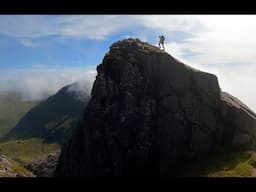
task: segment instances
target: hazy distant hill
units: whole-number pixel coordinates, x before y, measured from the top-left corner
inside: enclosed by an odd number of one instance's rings
[[[59,90],[57,93],[41,103],[30,110],[10,132],[4,137],[4,141],[11,139],[28,139],[36,137],[39,138],[43,138],[45,142],[51,143],[52,142],[57,142],[61,143],[62,141],[66,140],[76,126],[77,120],[85,107],[89,99],[89,94],[77,83],[73,83],[75,84],[68,85]]]
[[[21,97],[18,93],[8,93],[2,94],[4,93],[0,94],[0,138],[14,127],[23,115],[25,115],[27,111],[28,111],[39,102],[33,101],[23,101]]]

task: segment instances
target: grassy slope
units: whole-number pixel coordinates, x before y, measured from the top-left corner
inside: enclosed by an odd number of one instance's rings
[[[11,94],[1,95],[0,96],[0,138],[14,127],[25,113],[29,111],[32,107],[36,105],[37,102],[33,101],[22,101],[19,95],[18,95],[14,93],[9,93]]]
[[[61,143],[66,140],[72,132],[76,127],[77,120],[80,116],[84,109],[89,99],[89,96],[86,96],[85,101],[80,101],[75,93],[69,91],[70,85],[68,85],[59,90],[56,94],[48,98],[34,107],[27,113],[22,118],[19,122],[1,141],[6,141],[10,139],[28,139],[37,137],[38,138],[44,138],[46,142],[53,143],[57,142]],[[63,123],[64,127],[60,125]]]
[[[203,162],[199,163],[196,165],[188,168],[185,172],[185,176],[189,176],[210,177],[248,177],[252,176],[252,172],[254,167],[256,167],[256,149],[251,149],[253,150],[245,150],[222,153],[218,154]]]
[[[22,165],[24,165],[41,156],[55,151],[59,149],[61,147],[57,144],[46,144],[42,143],[43,139],[33,138],[32,139],[24,140],[13,140],[5,142],[0,144],[0,153],[16,161]]]
[[[29,177],[33,177],[33,174],[18,163],[13,160],[9,159],[8,160],[10,164],[8,165],[6,165],[2,162],[0,162],[0,169],[4,167],[8,167],[8,171],[2,172],[0,172],[0,177],[15,177],[16,174],[18,174],[22,176]]]
[[[21,175],[32,176],[32,173],[23,167],[27,163],[28,163],[34,159],[39,157],[42,155],[55,151],[59,149],[59,145],[55,144],[43,144],[42,139],[35,139],[33,138],[28,140],[14,141],[14,140],[2,143],[0,143],[0,155],[5,155],[9,160],[10,164],[9,171],[4,173],[0,172],[0,177],[11,177],[17,173]],[[0,138],[14,127],[25,114],[39,102],[32,101],[23,101],[19,95],[15,93],[9,93],[7,94],[1,94],[0,97]],[[4,165],[0,161],[0,168]]]

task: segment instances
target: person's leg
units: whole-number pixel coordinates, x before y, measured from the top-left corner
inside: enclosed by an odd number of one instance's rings
[[[163,50],[165,50],[164,43],[162,44]]]

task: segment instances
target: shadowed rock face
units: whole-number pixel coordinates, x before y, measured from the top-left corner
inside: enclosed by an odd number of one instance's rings
[[[60,151],[56,151],[56,152],[45,155],[39,158],[34,160],[30,163],[25,166],[25,168],[26,168],[30,171],[35,175],[38,177],[52,177],[56,168],[58,160],[60,153]]]
[[[92,89],[91,99],[85,111],[83,120],[80,124],[76,133],[69,142],[62,146],[62,151],[56,172],[56,176],[92,176],[159,175],[175,175],[175,171],[180,162],[202,157],[206,154],[226,145],[231,146],[247,146],[255,142],[256,115],[237,99],[226,93],[222,93],[219,87],[217,77],[211,74],[196,70],[180,62],[168,54],[153,46],[136,39],[127,39],[115,43],[110,47],[110,51],[105,56],[102,63],[97,68],[98,73]]]

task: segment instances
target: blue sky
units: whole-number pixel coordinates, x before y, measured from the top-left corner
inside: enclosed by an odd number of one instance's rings
[[[20,91],[26,99],[39,99],[46,94],[52,94],[65,85],[77,81],[83,81],[92,86],[96,73],[96,67],[102,60],[110,45],[118,40],[130,37],[139,38],[157,46],[158,40],[158,35],[163,34],[166,38],[166,51],[183,62],[199,69],[216,74],[222,89],[236,96],[256,111],[255,89],[256,85],[256,72],[256,15],[250,15],[0,15],[0,93],[6,91]]]
[[[3,30],[0,30],[0,65],[2,69],[9,68],[27,68],[36,66],[39,64],[49,67],[64,66],[80,66],[95,65],[100,63],[104,54],[108,51],[108,47],[114,42],[129,36],[141,38],[152,43],[157,43],[159,34],[157,30],[153,30],[143,25],[143,21],[138,21],[139,16],[104,16],[100,15],[92,16],[83,15],[77,16],[60,15],[40,16],[22,16],[17,15],[15,16],[0,16],[0,26]],[[169,40],[178,41],[185,37],[187,33],[181,32],[178,33],[174,31]]]
[[[22,69],[32,67],[39,65],[43,65],[49,67],[56,67],[65,66],[69,67],[76,66],[88,66],[98,64],[100,63],[104,55],[108,50],[109,45],[119,37],[112,37],[103,41],[96,41],[85,39],[76,39],[68,38],[63,40],[58,38],[60,36],[49,36],[25,40],[15,37],[11,37],[7,35],[0,34],[0,49],[1,53],[0,58],[0,65],[2,69],[14,68],[15,69]]]

